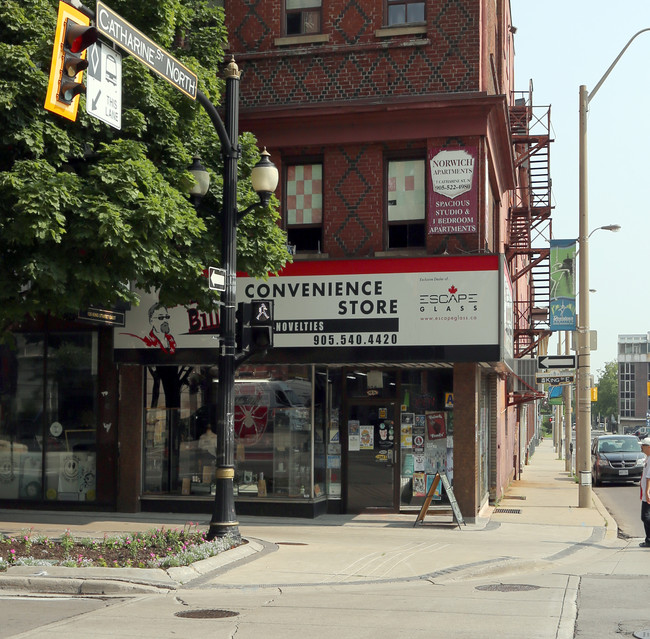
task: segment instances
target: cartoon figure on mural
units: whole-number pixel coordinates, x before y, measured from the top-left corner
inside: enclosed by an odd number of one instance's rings
[[[138,338],[148,347],[158,348],[168,354],[173,354],[176,349],[176,341],[171,332],[170,321],[170,315],[167,307],[158,302],[151,306],[148,312],[149,323],[151,328],[149,334],[143,337],[130,333],[123,333]]]

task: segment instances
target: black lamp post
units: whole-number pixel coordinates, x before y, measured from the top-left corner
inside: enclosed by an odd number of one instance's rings
[[[217,401],[216,420],[217,445],[216,456],[216,489],[213,513],[207,537],[211,539],[229,534],[239,535],[234,503],[234,381],[236,365],[235,319],[236,303],[236,242],[238,221],[256,206],[252,206],[241,212],[237,212],[237,164],[241,153],[238,141],[239,93],[240,71],[233,57],[226,69],[225,126],[214,106],[201,91],[197,91],[197,99],[206,110],[212,121],[220,140],[224,162],[224,174],[222,215],[222,265],[226,272],[225,291],[221,295],[220,320],[220,339],[218,363],[219,377],[216,396]],[[278,172],[264,149],[260,162],[252,169],[251,180],[253,187],[259,195],[263,206],[267,206],[271,195],[278,183]],[[206,172],[196,157],[191,168],[197,183],[191,193],[193,199],[206,193],[210,182],[204,180]]]

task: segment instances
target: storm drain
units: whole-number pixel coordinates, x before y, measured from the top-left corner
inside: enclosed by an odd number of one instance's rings
[[[217,609],[204,609],[200,610],[188,610],[175,613],[175,616],[182,618],[197,619],[214,619],[238,616],[239,612]]]
[[[510,495],[503,498],[505,499],[522,500],[526,500],[527,498],[527,496],[523,495]]]
[[[309,544],[302,542],[276,542],[275,541],[276,545],[295,546],[305,546]]]
[[[521,514],[521,509],[513,508],[495,508],[494,513],[515,514]]]
[[[482,591],[514,592],[536,590],[541,587],[536,585],[522,584],[505,584],[501,583],[499,584],[493,584],[478,586],[474,589]]]

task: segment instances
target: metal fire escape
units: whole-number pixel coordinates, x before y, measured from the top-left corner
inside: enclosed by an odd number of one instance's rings
[[[518,182],[508,216],[508,236],[506,244],[506,256],[514,290],[514,353],[516,358],[534,355],[542,339],[550,335],[549,318],[550,288],[550,274],[551,202],[550,151],[550,106],[538,107],[532,105],[532,81],[528,92],[514,92],[509,112],[512,144],[514,148],[515,166]]]

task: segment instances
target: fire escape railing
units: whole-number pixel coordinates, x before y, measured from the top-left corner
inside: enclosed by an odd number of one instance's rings
[[[513,95],[509,113],[512,143],[514,148],[515,166],[518,182],[509,210],[506,255],[514,289],[514,353],[516,358],[528,356],[536,351],[541,340],[549,335],[550,267],[551,212],[553,208],[551,200],[550,153],[550,106],[536,107],[532,105],[532,82],[528,92],[518,92]]]

